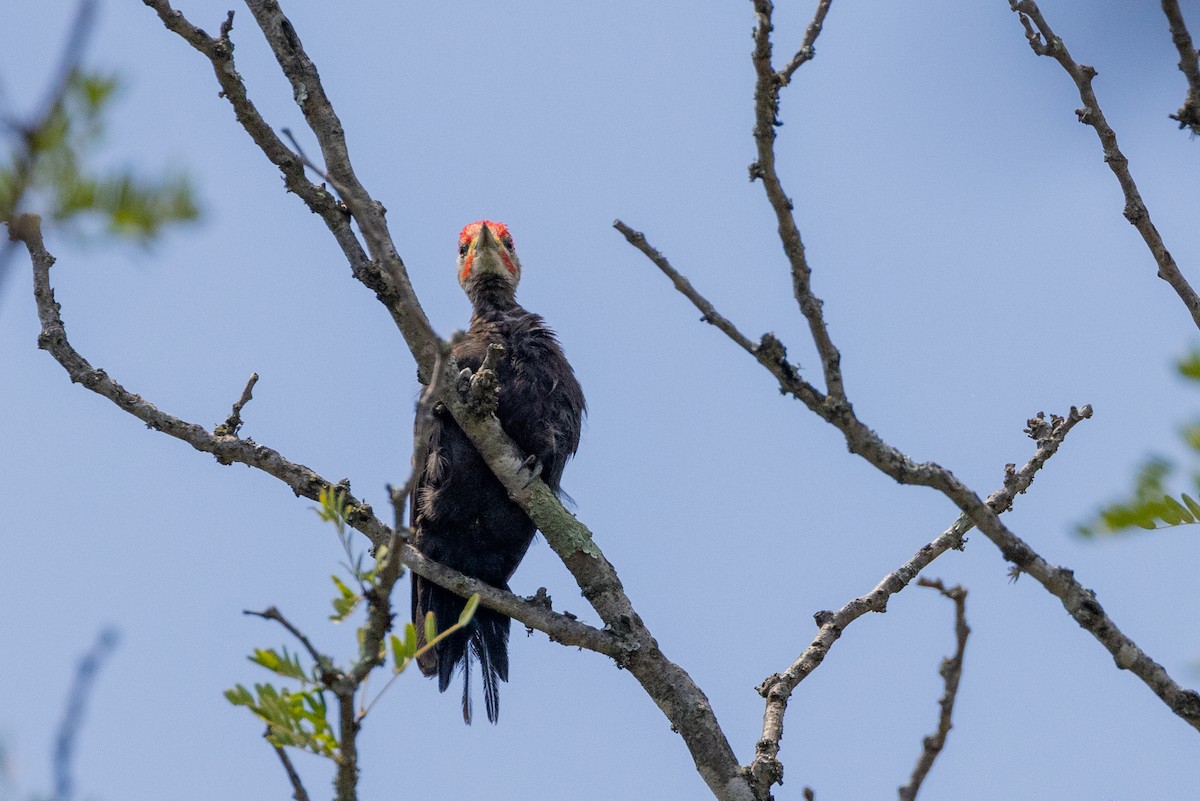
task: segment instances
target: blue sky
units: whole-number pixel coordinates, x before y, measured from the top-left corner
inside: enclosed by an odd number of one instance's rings
[[[791,662],[815,633],[811,615],[862,594],[955,519],[952,505],[930,491],[900,487],[847,452],[839,434],[777,391],[768,375],[710,326],[610,225],[616,216],[642,231],[748,336],[774,330],[814,381],[820,378],[761,187],[745,180],[752,153],[751,3],[308,3],[284,4],[337,105],[360,179],[387,206],[394,235],[431,320],[442,335],[465,325],[470,311],[453,274],[457,230],[482,216],[509,223],[525,265],[520,298],[557,328],[590,400],[584,444],[563,481],[662,647],[704,687],[740,759],[749,760],[762,723],[758,682]],[[1124,487],[1148,451],[1169,452],[1198,401],[1174,376],[1171,362],[1198,342],[1195,328],[1121,211],[1122,199],[1092,131],[1075,121],[1076,90],[1056,63],[1034,57],[1007,2],[900,4],[871,1],[834,5],[816,52],[784,95],[778,154],[859,417],[914,458],[942,463],[984,496],[999,486],[1004,463],[1027,460],[1026,417],[1091,402],[1097,416],[1077,428],[1007,521],[1050,562],[1071,566],[1124,630],[1183,683],[1197,686],[1197,534],[1188,528],[1096,544],[1074,538],[1071,527]],[[52,736],[77,658],[105,624],[119,627],[123,641],[98,682],[75,768],[84,799],[288,798],[288,785],[253,718],[220,698],[225,687],[267,677],[243,658],[253,647],[282,644],[282,632],[240,611],[276,604],[324,649],[350,654],[354,632],[325,621],[339,549],[334,532],[278,482],[242,467],[222,467],[76,386],[37,345],[30,275],[22,268],[0,295],[0,419],[5,420],[0,479],[11,495],[2,513],[0,731],[14,773],[9,799],[48,789]],[[154,170],[181,165],[194,176],[207,217],[149,250],[93,246],[51,234],[55,283],[72,343],[94,363],[168,412],[212,426],[224,419],[252,370],[261,375],[243,432],[385,507],[384,485],[406,477],[416,369],[386,312],[351,276],[334,243],[236,124],[205,61],[134,0],[104,3],[88,63],[124,78],[102,161]],[[997,549],[979,535],[927,572],[967,587],[971,637],[951,740],[926,785],[922,799],[1194,799],[1197,735],[1128,674],[1031,579],[1010,583]],[[705,798],[681,740],[632,679],[603,659],[515,633],[500,726],[462,726],[455,696],[407,674],[366,722],[362,798],[414,794],[503,798]],[[907,777],[937,712],[939,661],[953,650],[951,605],[930,591],[913,588],[893,599],[887,615],[860,619],[791,701],[779,799],[888,797]],[[1167,118],[1186,90],[1158,5],[1045,0],[1043,10],[1078,60],[1098,66],[1095,88],[1166,243],[1193,281],[1200,242],[1194,204],[1200,149]],[[0,71],[8,106],[26,110],[40,94],[74,4],[61,0],[7,16],[0,32]],[[287,85],[244,9],[234,28],[239,70],[273,126],[305,130]],[[539,540],[512,582],[521,594],[546,585],[558,606],[594,620],[566,571]],[[800,42],[812,4],[778,3],[779,57]],[[225,6],[180,3],[192,21],[215,32]],[[311,793],[325,793],[325,766],[299,756]],[[1200,35],[1200,3],[1182,5]]]

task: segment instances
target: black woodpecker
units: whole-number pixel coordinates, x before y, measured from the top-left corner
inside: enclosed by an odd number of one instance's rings
[[[557,494],[566,462],[578,449],[586,406],[582,390],[556,338],[540,316],[523,309],[514,298],[522,269],[506,224],[484,220],[467,225],[459,236],[458,277],[474,308],[469,330],[452,351],[459,367],[478,371],[492,343],[505,347],[496,367],[499,423],[515,444],[541,466],[541,478]],[[439,408],[432,417],[426,462],[421,467],[412,498],[413,544],[429,558],[499,588],[508,589],[508,582],[529,547],[537,527],[513,501],[448,412]],[[467,628],[444,640],[417,662],[425,676],[438,675],[439,689],[444,692],[460,665],[463,677],[462,715],[468,725],[472,718],[470,685],[472,655],[481,664],[486,715],[493,724],[499,719],[498,681],[508,681],[509,617],[481,606]],[[432,610],[441,629],[456,621],[466,602],[460,596],[413,575],[412,614],[418,632],[423,632],[423,616]]]

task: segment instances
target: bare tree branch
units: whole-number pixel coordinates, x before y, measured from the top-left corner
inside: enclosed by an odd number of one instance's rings
[[[342,187],[348,187],[345,205],[337,200],[322,185],[313,184],[306,178],[304,160],[290,150],[268,125],[249,98],[233,60],[234,45],[230,37],[233,15],[231,11],[216,39],[192,24],[165,0],[144,0],[145,4],[155,10],[165,26],[209,59],[221,89],[221,94],[230,102],[241,125],[271,162],[281,170],[287,189],[299,196],[312,211],[321,217],[346,256],[355,277],[372,291],[387,308],[417,360],[419,372],[427,379],[437,354],[437,338],[414,293],[405,269],[388,237],[381,240],[378,230],[384,217],[382,207],[372,201],[364,203],[357,192],[365,192],[354,178],[353,183],[343,175],[349,168],[342,130],[332,109],[317,118],[315,132],[322,145],[329,171]],[[272,45],[311,67],[290,24],[273,3],[264,11],[261,3],[251,9],[273,33]],[[315,67],[310,70],[293,69],[288,76],[296,91],[296,99],[303,106],[316,106],[320,97],[328,107]],[[350,223],[351,210],[368,240],[371,256],[367,256]],[[331,163],[330,150],[344,157],[337,164]],[[327,148],[325,140],[342,143]]]
[[[252,390],[260,377],[256,371],[250,377],[238,401],[233,404],[231,413],[224,423],[214,428],[214,433],[218,435],[228,434],[237,435],[243,422],[241,416],[241,411],[252,398]]]
[[[794,217],[792,200],[787,196],[777,171],[774,144],[779,118],[779,93],[797,68],[814,55],[813,45],[822,28],[830,2],[821,2],[799,53],[782,71],[776,72],[772,65],[772,0],[754,0],[757,22],[754,37],[753,61],[757,77],[754,95],[755,119],[754,136],[758,157],[750,167],[750,178],[761,180],[777,220],[779,237],[791,268],[794,296],[807,322],[822,363],[827,395],[836,402],[848,405],[840,365],[840,354],[829,335],[823,318],[822,303],[811,290],[811,274],[800,232]]]
[[[824,20],[829,10],[832,0],[820,0],[816,13],[806,30],[806,35],[800,48],[787,65],[778,72],[782,85],[786,85],[796,70],[805,63],[815,57],[814,45],[823,28]]]
[[[1188,90],[1183,104],[1177,113],[1168,116],[1178,122],[1180,128],[1190,128],[1193,135],[1200,135],[1200,60],[1185,22],[1177,0],[1162,0],[1162,8],[1167,18],[1174,43],[1180,55],[1179,68],[1188,81]]]
[[[277,755],[293,789],[293,797],[294,801],[311,801],[301,779],[284,748],[278,745],[271,743],[273,749]],[[263,737],[270,736],[270,727],[268,727]]]
[[[1158,266],[1158,275],[1174,289],[1187,308],[1195,324],[1200,328],[1200,298],[1182,274],[1152,221],[1131,174],[1126,156],[1119,149],[1116,135],[1105,118],[1092,87],[1092,81],[1097,73],[1093,67],[1075,62],[1062,40],[1051,29],[1034,0],[1009,0],[1011,9],[1018,14],[1032,50],[1039,56],[1049,56],[1059,63],[1075,83],[1083,106],[1075,111],[1079,121],[1094,128],[1101,143],[1105,160],[1117,178],[1125,198],[1124,216],[1140,233]]]
[[[86,51],[87,42],[94,27],[97,0],[80,0],[56,69],[54,77],[48,86],[45,97],[35,113],[26,121],[22,121],[13,114],[6,114],[2,123],[20,136],[22,148],[14,155],[12,184],[9,190],[12,208],[0,209],[0,221],[7,221],[22,212],[22,200],[29,189],[38,157],[34,143],[39,134],[46,129],[63,103],[72,80],[78,72]],[[9,275],[9,264],[17,248],[16,241],[9,241],[0,246],[0,290]]]
[[[811,643],[785,672],[769,676],[757,689],[766,700],[762,735],[756,745],[756,754],[751,770],[761,787],[782,781],[783,768],[777,758],[783,733],[783,720],[790,697],[796,687],[822,663],[827,654],[849,625],[868,612],[885,612],[891,596],[901,591],[926,567],[947,550],[961,549],[965,534],[974,526],[969,516],[963,513],[953,524],[900,567],[887,575],[868,593],[849,602],[835,612],[822,611],[813,616],[820,628]],[[1074,410],[1058,425],[1047,430],[1043,414],[1031,419],[1025,432],[1038,443],[1035,453],[1019,471],[1014,464],[1006,464],[1003,487],[988,497],[987,505],[999,514],[1010,509],[1017,495],[1025,492],[1031,485],[1036,474],[1057,451],[1075,424],[1091,416],[1091,407],[1085,407],[1080,411]]]
[[[1094,593],[1076,582],[1071,570],[1048,563],[1000,521],[998,514],[948,470],[932,462],[918,463],[880,437],[856,416],[845,392],[840,369],[840,357],[828,333],[821,311],[822,302],[811,291],[809,268],[789,201],[783,191],[775,170],[774,147],[780,80],[770,63],[771,3],[767,0],[753,0],[758,16],[753,59],[758,78],[755,93],[756,120],[755,137],[760,159],[751,167],[751,178],[761,178],[779,223],[779,235],[792,270],[794,291],[821,358],[827,386],[824,394],[802,378],[787,360],[786,348],[774,335],[766,334],[758,346],[748,347],[746,337],[729,335],[777,378],[781,391],[794,397],[842,432],[849,449],[900,483],[934,488],[956,504],[1018,570],[1031,575],[1062,603],[1069,614],[1109,650],[1119,668],[1132,671],[1176,714],[1200,731],[1200,694],[1181,687],[1114,624],[1099,604]],[[1078,79],[1081,93],[1093,101],[1081,116],[1092,125],[1103,121],[1090,90],[1091,68],[1085,72],[1071,61],[1060,41],[1045,27],[1046,45],[1031,28],[1027,12],[1035,14],[1035,23],[1045,26],[1032,0],[1009,0],[1015,10],[1020,11],[1035,51],[1055,54]],[[1151,231],[1159,247],[1150,247],[1160,261],[1160,274],[1177,289],[1200,326],[1200,300],[1181,276],[1153,228],[1129,178],[1135,206],[1127,206],[1127,215],[1141,231]],[[1124,159],[1115,148],[1115,136],[1102,136],[1110,163],[1119,176],[1129,176]],[[694,292],[685,294],[707,316],[713,306]],[[660,255],[655,263],[662,269],[668,261]],[[663,269],[675,281],[678,273]]]
[[[318,501],[322,488],[344,488],[348,508],[347,522],[376,546],[388,544],[393,531],[375,516],[370,505],[352,495],[346,485],[336,485],[302,464],[291,462],[273,449],[231,434],[217,435],[200,426],[162,412],[151,403],[124,388],[102,370],[95,368],[70,345],[49,278],[49,270],[55,259],[45,250],[37,217],[24,214],[9,225],[10,236],[26,244],[34,264],[34,292],[42,327],[38,346],[50,353],[64,368],[72,380],[105,397],[152,428],[186,442],[199,451],[212,454],[224,464],[240,463],[262,471],[284,482],[296,495]],[[405,564],[417,574],[463,595],[480,594],[483,603],[563,643],[583,647],[616,658],[623,652],[615,635],[599,631],[586,624],[469,577],[427,559],[411,546],[403,545],[398,549]]]
[[[246,0],[294,91],[295,98],[319,144],[328,173],[344,192],[345,205],[362,232],[372,259],[367,264],[347,224],[324,191],[306,182],[303,162],[285,147],[257,114],[232,66],[232,45],[226,24],[219,39],[212,39],[162,0],[143,0],[157,10],[165,25],[207,56],[240,121],[272,161],[284,171],[288,186],[324,217],[340,243],[350,259],[356,276],[375,291],[392,312],[417,362],[419,375],[429,381],[440,345],[416,299],[386,226],[383,207],[371,198],[354,173],[341,125],[323,88],[317,69],[304,51],[296,32],[274,0]],[[683,669],[666,658],[632,606],[612,565],[605,559],[585,526],[566,511],[544,482],[530,473],[526,460],[502,430],[494,415],[478,417],[454,390],[454,362],[448,359],[441,369],[448,374],[441,400],[518,504],[526,511],[574,576],[583,593],[612,633],[623,641],[622,663],[638,679],[686,742],[701,775],[719,799],[751,799],[753,794],[704,694]]]
[[[956,650],[954,655],[943,660],[939,672],[944,681],[944,692],[939,701],[940,712],[936,732],[923,740],[923,749],[908,783],[899,788],[899,801],[914,801],[924,780],[944,747],[948,735],[952,727],[952,714],[962,673],[965,648],[970,632],[965,616],[966,589],[958,585],[947,589],[940,579],[931,580],[922,578],[917,581],[919,585],[936,589],[955,604],[955,622]]]
[[[843,433],[849,449],[900,483],[934,488],[954,502],[980,530],[999,547],[1003,556],[1019,570],[1032,576],[1061,601],[1070,616],[1097,639],[1112,655],[1118,667],[1133,672],[1177,715],[1200,731],[1200,694],[1183,688],[1157,663],[1147,655],[1108,617],[1092,592],[1077,582],[1071,569],[1050,564],[1001,522],[997,513],[948,470],[931,462],[917,463],[888,443],[856,417],[848,404],[823,396],[800,376],[786,360],[786,351],[774,336],[767,334],[760,345],[749,352],[778,379],[781,391],[796,398]],[[1041,422],[1046,434],[1066,422],[1060,417],[1049,423]],[[1090,412],[1089,406],[1071,416]]]
[[[277,622],[282,626],[299,641],[311,658],[322,670],[326,670],[332,663],[331,659],[318,651],[304,633],[288,620],[274,605],[262,611],[243,610],[243,614]]]
[[[63,718],[56,733],[53,761],[54,781],[53,801],[70,801],[74,794],[74,782],[72,774],[72,762],[76,742],[83,722],[83,718],[95,679],[102,665],[117,644],[118,635],[115,629],[106,628],[100,634],[94,644],[78,663]]]

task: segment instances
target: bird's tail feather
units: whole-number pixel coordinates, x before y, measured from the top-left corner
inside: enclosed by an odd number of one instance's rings
[[[462,709],[464,721],[470,725],[472,717],[472,703],[470,681],[472,670],[472,655],[479,660],[483,679],[483,692],[486,712],[489,722],[497,723],[499,710],[498,681],[508,681],[508,660],[507,645],[511,620],[506,615],[481,606],[476,611],[471,623],[463,630],[455,633],[438,644],[435,658],[420,660],[419,667],[426,676],[438,675],[439,690],[445,693],[458,667],[462,665],[463,685]],[[465,599],[433,583],[414,576],[413,615],[419,634],[423,629],[421,621],[427,611],[434,612],[440,631],[457,620],[465,605]]]

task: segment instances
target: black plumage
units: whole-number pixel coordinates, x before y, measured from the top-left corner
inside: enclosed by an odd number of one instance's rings
[[[585,406],[581,388],[555,336],[541,317],[522,308],[514,298],[521,267],[504,224],[484,221],[467,226],[460,239],[459,277],[475,308],[469,330],[452,351],[460,368],[478,370],[493,342],[505,347],[496,367],[498,389],[497,416],[504,430],[520,449],[540,463],[542,480],[557,494],[565,464],[578,448]],[[413,493],[414,544],[428,557],[503,590],[532,541],[536,526],[515,503],[446,410],[437,410],[430,426],[427,456]],[[439,689],[445,692],[457,668],[463,671],[463,720],[471,722],[470,661],[477,658],[482,671],[484,701],[489,722],[498,719],[498,681],[508,681],[508,643],[510,620],[507,616],[480,606],[468,628],[444,640],[418,662],[424,675],[438,675]],[[412,613],[420,633],[425,612],[434,611],[440,630],[456,621],[464,606],[464,598],[413,575]]]

